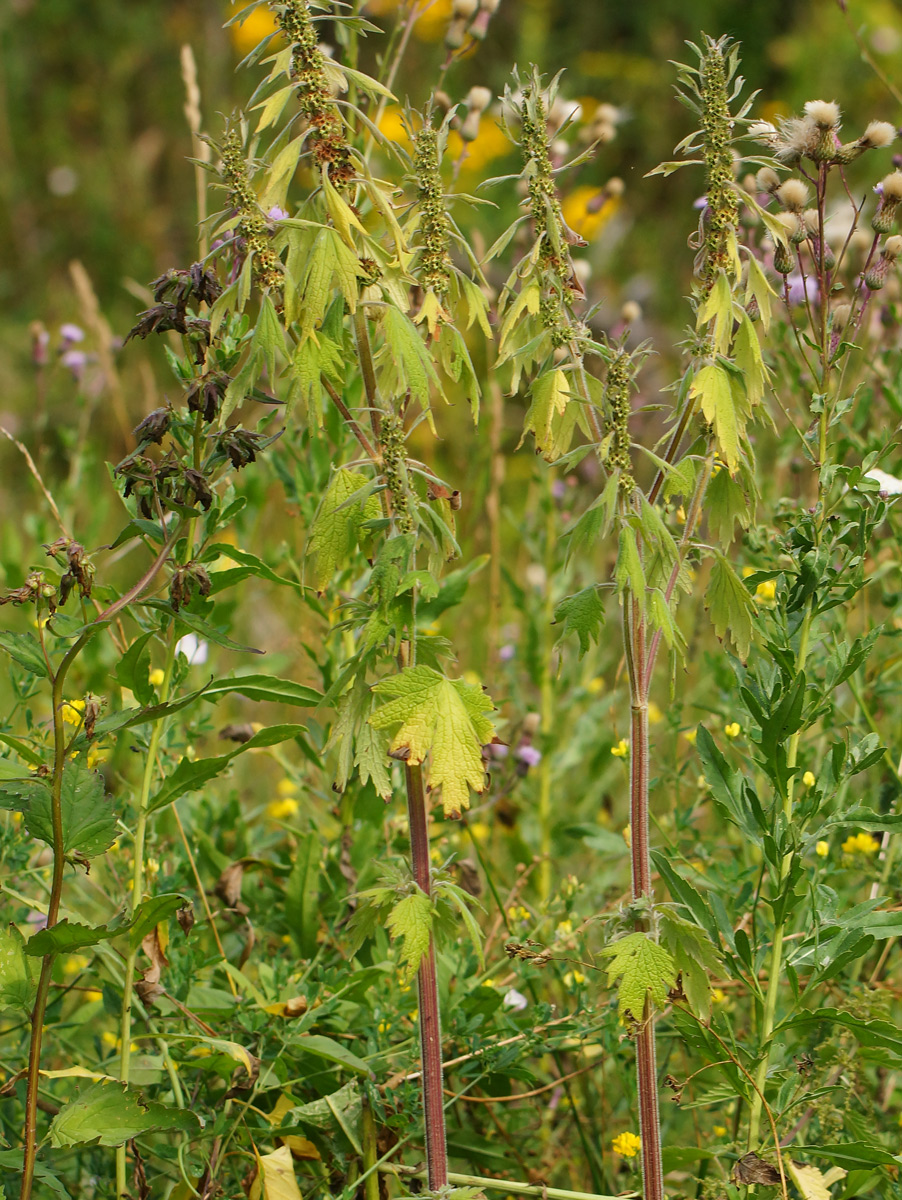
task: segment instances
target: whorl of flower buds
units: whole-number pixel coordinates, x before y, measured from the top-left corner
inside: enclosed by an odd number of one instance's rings
[[[419,229],[422,246],[420,259],[419,282],[426,291],[432,291],[441,301],[447,294],[450,280],[448,247],[450,226],[444,203],[439,154],[439,135],[431,124],[426,124],[414,134],[414,164],[418,187],[418,201],[421,215]]]
[[[223,143],[221,173],[228,189],[230,204],[240,215],[235,229],[236,235],[244,240],[247,253],[253,254],[253,276],[261,287],[266,289],[282,287],[283,279],[280,261],[270,245],[269,225],[259,206],[257,199],[249,180],[247,166],[238,129],[233,127],[228,130]]]
[[[902,236],[895,235],[886,239],[879,259],[870,265],[865,273],[864,282],[871,291],[881,290],[885,285],[889,269],[896,261],[902,252]]]
[[[880,197],[880,201],[871,222],[874,231],[881,234],[891,233],[895,221],[898,208],[902,200],[902,171],[897,170],[886,176],[878,186]]]
[[[732,141],[733,122],[729,107],[727,54],[730,46],[724,38],[714,42],[709,41],[699,69],[701,103],[701,129],[705,167],[705,189],[708,211],[704,225],[704,241],[698,269],[706,290],[710,290],[720,271],[731,272],[735,252],[731,254],[730,243],[735,237],[739,213],[738,201],[734,189]]]
[[[492,93],[489,88],[477,85],[471,88],[465,99],[467,114],[459,129],[460,136],[466,142],[471,142],[475,140],[479,133],[481,117],[492,101]]]
[[[315,27],[305,0],[289,0],[276,6],[276,14],[281,29],[292,46],[291,77],[296,86],[300,110],[310,126],[307,142],[312,152],[319,177],[323,167],[327,168],[331,182],[340,190],[348,188],[355,174],[347,137],[346,125],[330,89],[324,55],[318,44]]]
[[[796,266],[795,258],[790,247],[785,245],[782,241],[775,238],[774,263],[775,270],[784,275],[789,274]],[[784,229],[791,244],[797,242],[799,228],[805,238],[804,224],[799,219],[798,215],[793,213],[779,213],[775,218]]]
[[[631,414],[631,375],[629,355],[621,350],[609,365],[605,387],[605,398],[607,406],[607,432],[613,435],[607,459],[608,468],[620,471],[619,488],[623,495],[629,496],[635,488],[630,451],[630,441],[629,422]]]
[[[410,510],[408,495],[409,487],[407,469],[407,459],[403,428],[398,418],[393,414],[385,414],[382,418],[380,437],[384,474],[398,526],[402,533],[411,533],[414,528],[414,522]]]

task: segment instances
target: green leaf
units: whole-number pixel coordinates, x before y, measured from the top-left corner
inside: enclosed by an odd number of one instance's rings
[[[600,631],[605,619],[605,609],[597,587],[592,585],[561,601],[554,610],[554,623],[563,622],[561,639],[571,633],[575,633],[579,640],[579,658],[583,657],[589,648],[591,639],[598,642]]]
[[[407,315],[391,304],[384,311],[383,328],[388,361],[392,368],[389,372],[390,377],[398,379],[401,393],[408,387],[412,398],[418,402],[424,411],[429,409],[431,387],[441,394],[441,385],[431,357],[416,327]]]
[[[274,306],[269,296],[264,294],[261,299],[259,312],[249,350],[252,356],[259,353],[266,365],[270,381],[276,378],[276,359],[285,355],[284,333]]]
[[[33,957],[43,957],[50,954],[69,953],[82,948],[99,944],[112,938],[125,931],[125,927],[111,928],[105,925],[95,927],[71,922],[66,918],[53,926],[40,931],[32,936],[25,945],[25,953]]]
[[[24,948],[24,939],[16,927],[11,922],[7,927],[0,926],[0,1012],[14,1011],[30,1015],[35,989],[30,967]]]
[[[158,925],[187,904],[187,898],[179,893],[162,893],[143,901],[137,906],[133,919],[130,924],[130,945],[133,950],[138,949],[145,936],[152,932]]]
[[[117,818],[104,792],[103,776],[76,759],[65,763],[61,783],[61,804],[64,852],[68,854],[77,853],[87,858],[93,857],[107,850],[115,839],[117,830]],[[50,787],[46,784],[34,793],[27,807],[23,811],[25,826],[33,836],[49,844],[53,845],[52,803]]]
[[[429,952],[434,911],[433,901],[417,886],[414,891],[399,901],[387,918],[386,927],[394,938],[402,938],[401,957],[404,981],[408,982],[416,972],[424,956]]]
[[[358,541],[362,522],[378,516],[380,512],[377,497],[363,494],[372,481],[361,473],[339,468],[333,474],[311,528],[308,553],[315,556],[314,580],[318,591],[322,592],[338,571],[344,566]],[[359,493],[360,500],[352,499]]]
[[[623,1023],[638,1024],[644,1020],[647,1000],[659,1008],[664,1008],[668,994],[676,982],[676,968],[671,954],[662,946],[655,942],[646,933],[634,932],[604,947],[600,956],[612,959],[607,971],[609,985],[613,987],[618,982],[618,1012]]]
[[[735,396],[727,370],[718,364],[710,364],[701,368],[690,385],[690,397],[698,397],[703,415],[714,430],[719,452],[732,474],[739,465],[744,423],[736,407]]]
[[[747,307],[753,297],[757,302],[761,321],[765,334],[769,331],[772,310],[771,303],[772,298],[777,298],[777,293],[772,287],[757,258],[753,255],[748,255],[748,261],[749,267],[745,303]]]
[[[813,1146],[792,1146],[793,1152],[798,1152],[821,1158],[847,1170],[852,1170],[877,1165],[882,1165],[898,1167],[902,1164],[902,1155],[894,1155],[881,1147],[871,1143],[851,1142],[846,1144],[833,1144]]]
[[[748,400],[753,407],[763,398],[765,386],[768,381],[768,373],[763,361],[757,332],[749,317],[743,311],[735,338],[733,352],[734,362],[741,372]]]
[[[469,934],[473,946],[477,954],[480,965],[484,970],[485,964],[482,934],[478,924],[471,910],[472,897],[461,888],[447,880],[440,880],[435,886],[436,902],[443,899],[453,905],[463,920]]]
[[[354,1054],[342,1044],[326,1036],[311,1034],[305,1034],[298,1037],[293,1043],[299,1051],[312,1054],[325,1060],[343,1065],[360,1074],[368,1076],[372,1073],[366,1062]]]
[[[234,758],[250,750],[272,746],[296,737],[305,731],[303,726],[287,724],[264,728],[234,750],[224,755],[191,761],[188,757],[182,758],[175,770],[165,778],[159,790],[149,801],[147,811],[152,813],[173,802],[186,793],[197,790],[210,780],[226,770]]]
[[[570,389],[566,374],[562,369],[556,369],[541,375],[534,381],[530,390],[531,404],[525,418],[523,434],[518,445],[522,445],[527,433],[533,431],[536,446],[548,461],[553,461],[569,448],[569,437],[566,446],[561,447],[553,427],[566,412],[570,399]]]
[[[888,1054],[902,1058],[902,1031],[896,1023],[881,1019],[865,1019],[845,1010],[830,1008],[823,1008],[803,1013],[789,1019],[777,1027],[774,1037],[781,1037],[784,1031],[790,1029],[806,1030],[825,1023],[839,1025],[849,1030],[862,1046],[869,1047],[879,1051],[884,1055]]]
[[[201,694],[206,699],[214,699],[227,694],[236,694],[249,700],[284,704],[302,707],[314,707],[322,700],[322,695],[314,689],[291,680],[263,674],[253,674],[228,677],[211,681]]]
[[[711,1012],[711,992],[709,972],[717,972],[722,966],[720,956],[716,947],[702,928],[678,915],[673,909],[661,906],[659,910],[662,938],[673,957],[674,966],[681,978],[683,988],[692,1011],[704,1021],[709,1019]]]
[[[322,852],[320,835],[312,832],[299,838],[296,857],[284,888],[284,913],[292,934],[302,958],[312,958],[316,951],[316,937],[319,930],[319,890]]]
[[[709,333],[715,353],[725,354],[729,351],[733,326],[733,301],[731,288],[726,273],[721,270],[699,310],[699,320],[701,325],[707,325],[713,321],[714,328]]]
[[[152,1130],[174,1130],[195,1133],[202,1127],[202,1122],[193,1112],[167,1107],[157,1102],[145,1100],[141,1092],[111,1081],[93,1083],[75,1099],[68,1102],[53,1119],[50,1128],[51,1144],[58,1149],[89,1143],[115,1148]]]
[[[147,646],[155,631],[151,630],[138,636],[116,663],[115,676],[122,687],[131,690],[141,705],[149,705],[153,703],[155,695],[153,686],[149,682],[150,664],[150,655]]]
[[[35,636],[30,633],[19,633],[4,631],[0,633],[0,648],[6,651],[14,661],[32,674],[46,678],[50,678],[47,665],[40,644]]]
[[[748,528],[751,520],[749,501],[741,484],[726,471],[721,469],[712,474],[705,492],[704,509],[710,531],[725,550],[733,541],[735,524],[738,520],[741,528]]]
[[[479,685],[447,678],[431,667],[419,665],[377,683],[372,691],[394,698],[374,712],[369,719],[374,728],[382,729],[401,724],[391,743],[390,753],[405,760],[409,766],[419,765],[430,754],[429,787],[441,788],[445,816],[458,815],[469,806],[469,786],[480,795],[485,789],[486,779],[482,749],[494,736],[494,724],[485,714],[494,710],[492,701]]]
[[[344,242],[353,249],[355,244],[351,229],[355,229],[365,234],[366,230],[359,218],[330,181],[328,167],[324,164],[321,174],[321,182],[326,208],[335,227]]]
[[[715,559],[705,597],[705,607],[710,613],[717,636],[722,639],[728,634],[741,659],[747,659],[752,637],[752,617],[756,610],[754,600],[726,558],[715,550]]]
[[[644,612],[646,598],[645,593],[646,587],[645,578],[635,532],[629,524],[624,524],[620,530],[618,555],[615,567],[615,577],[618,593],[622,596],[629,592]]]

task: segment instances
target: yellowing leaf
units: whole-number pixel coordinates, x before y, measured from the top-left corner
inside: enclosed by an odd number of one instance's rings
[[[725,369],[718,364],[710,364],[701,368],[691,384],[690,396],[700,398],[703,415],[713,428],[720,452],[731,473],[736,469],[739,463],[741,435],[745,432],[737,411],[729,377]]]
[[[717,636],[722,639],[728,633],[741,659],[745,660],[749,651],[752,633],[752,615],[757,611],[752,597],[728,561],[717,551],[705,597],[705,606],[710,612]]]
[[[321,1156],[315,1144],[303,1136],[293,1134],[277,1135],[279,1141],[290,1150],[293,1156],[308,1160],[319,1160]],[[297,1106],[287,1093],[282,1093],[268,1116],[271,1126],[276,1127],[280,1126],[287,1114]]]
[[[749,269],[745,297],[746,307],[753,298],[756,300],[763,329],[767,333],[771,319],[771,297],[776,298],[777,294],[771,285],[763,269],[753,254],[749,259]]]
[[[503,356],[507,340],[524,310],[533,314],[538,312],[541,300],[541,293],[538,284],[530,284],[519,293],[506,313],[500,336],[499,351]]]
[[[613,986],[619,978],[618,995],[618,1009],[621,1020],[635,1024],[643,1021],[647,998],[657,1007],[663,1007],[667,1000],[667,994],[676,983],[676,972],[672,956],[666,949],[641,932],[635,932],[603,948],[600,955],[613,959],[607,970],[609,984]]]
[[[482,747],[490,742],[494,734],[493,722],[485,715],[493,710],[492,701],[478,685],[449,679],[428,666],[416,666],[375,684],[374,692],[393,698],[370,716],[370,724],[378,730],[400,724],[389,751],[412,765],[420,764],[430,755],[428,776],[430,788],[441,788],[445,816],[456,816],[469,807],[469,787],[481,794],[486,784]]]
[[[328,168],[324,164],[321,178],[323,193],[327,209],[334,225],[345,243],[353,249],[354,241],[351,231],[354,228],[365,234],[365,229],[357,215],[331,182],[328,173]]]
[[[531,429],[534,433],[536,446],[549,461],[559,456],[559,438],[555,437],[554,418],[563,417],[567,409],[570,396],[569,386],[566,374],[561,368],[540,375],[533,384],[531,390],[531,404],[525,418],[523,435],[520,444]],[[563,448],[565,453],[569,448],[569,444]]]
[[[405,983],[412,978],[429,949],[432,932],[434,909],[432,899],[418,888],[414,892],[400,900],[386,919],[386,927],[392,936],[402,938],[401,956]]]
[[[817,1167],[784,1159],[787,1173],[795,1184],[804,1200],[832,1200],[829,1184],[845,1177],[846,1171],[839,1168],[833,1168],[826,1177]]]
[[[737,367],[742,371],[746,394],[751,405],[757,404],[763,396],[768,374],[763,359],[756,329],[748,316],[743,312],[736,335],[734,345],[734,359]]]
[[[322,591],[340,568],[344,565],[355,544],[362,521],[379,515],[378,500],[372,495],[354,502],[351,498],[367,486],[370,481],[364,474],[340,468],[334,474],[322,501],[311,530],[308,552],[316,556],[314,577],[317,590]]]
[[[712,340],[714,348],[718,353],[727,354],[732,336],[733,320],[733,300],[730,285],[725,272],[719,271],[715,282],[699,311],[700,327],[713,322]]]
[[[260,1155],[255,1149],[258,1171],[250,1192],[250,1200],[303,1200],[295,1177],[291,1151],[288,1145],[282,1145],[277,1150],[265,1155]]]
[[[414,319],[416,325],[426,321],[430,335],[434,336],[439,322],[446,322],[450,320],[449,315],[443,307],[434,292],[428,291],[425,296],[421,307]]]

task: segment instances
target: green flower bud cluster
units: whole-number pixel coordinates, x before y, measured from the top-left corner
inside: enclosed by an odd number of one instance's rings
[[[292,46],[291,78],[296,85],[300,110],[311,127],[308,142],[318,169],[327,168],[331,182],[341,191],[349,186],[355,174],[347,139],[346,126],[330,90],[323,52],[319,48],[315,27],[305,0],[290,0],[275,7],[281,29]]]
[[[630,359],[628,353],[620,352],[609,365],[605,389],[605,398],[607,402],[607,431],[613,435],[606,462],[609,468],[620,472],[619,486],[622,493],[629,496],[635,488],[630,451],[631,441],[629,427],[631,412],[631,380]]]
[[[419,281],[425,290],[434,292],[441,301],[447,294],[450,281],[448,248],[450,225],[443,198],[443,189],[440,173],[439,134],[431,125],[424,125],[414,136],[414,162],[418,185],[418,199],[421,213],[420,228],[422,243]]]
[[[259,207],[256,196],[250,183],[241,140],[237,129],[232,128],[227,132],[222,148],[222,161],[221,174],[228,188],[231,206],[239,212],[239,220],[235,230],[237,236],[244,240],[247,253],[253,254],[253,269],[255,281],[264,289],[280,288],[284,282],[278,255],[271,249],[269,227]]]
[[[409,533],[414,531],[414,523],[409,504],[409,488],[406,450],[402,422],[393,414],[387,414],[382,416],[380,441],[383,461],[383,472],[392,501],[395,518],[402,533]]]
[[[711,287],[720,270],[730,271],[732,261],[729,246],[737,228],[739,211],[733,176],[733,158],[731,149],[733,124],[728,97],[729,68],[726,55],[728,47],[724,39],[709,43],[699,68],[701,132],[706,172],[706,190],[708,213],[703,259],[700,273],[707,288]]]

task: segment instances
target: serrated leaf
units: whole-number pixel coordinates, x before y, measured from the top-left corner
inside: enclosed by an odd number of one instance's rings
[[[384,311],[383,328],[387,357],[386,364],[388,377],[399,380],[401,393],[409,387],[411,396],[425,411],[429,409],[431,387],[441,394],[441,385],[431,357],[416,327],[407,315],[391,304]]]
[[[690,389],[690,397],[699,397],[703,416],[713,428],[720,453],[732,473],[738,467],[744,426],[737,411],[729,377],[725,369],[718,364],[710,364],[701,368],[693,380]]]
[[[710,531],[725,549],[732,543],[736,521],[743,528],[748,528],[751,518],[749,501],[741,484],[728,471],[720,470],[712,474],[705,492],[704,509]]]
[[[729,349],[732,336],[733,322],[733,299],[729,281],[725,272],[721,270],[699,310],[699,325],[703,326],[713,322],[713,328],[709,334],[715,353],[726,354]]]
[[[357,229],[362,233],[366,233],[365,228],[356,214],[340,194],[330,180],[328,172],[328,167],[324,165],[322,169],[321,178],[322,188],[327,210],[336,229],[344,242],[353,249],[354,243],[352,229]]]
[[[412,978],[429,949],[432,932],[434,909],[432,899],[417,887],[412,893],[402,898],[392,910],[386,921],[386,927],[394,938],[402,938],[401,958],[405,983]]]
[[[831,1192],[824,1174],[815,1166],[808,1164],[801,1164],[790,1159],[785,1161],[787,1173],[799,1191],[803,1200],[831,1200]],[[840,1179],[845,1177],[846,1171],[835,1167],[830,1173],[832,1182],[836,1182]]]
[[[193,1112],[166,1107],[160,1103],[145,1100],[141,1093],[117,1082],[98,1082],[91,1085],[61,1108],[50,1125],[51,1144],[58,1149],[89,1143],[110,1147],[119,1146],[152,1130],[177,1130],[195,1133],[202,1127],[202,1122]]]
[[[24,939],[16,927],[11,923],[5,927],[0,926],[0,1012],[13,1011],[30,1015],[35,989],[30,966],[24,948]]]
[[[0,633],[0,648],[6,651],[14,661],[31,673],[46,678],[50,678],[48,668],[38,640],[33,634],[4,631]]]
[[[752,617],[756,610],[754,600],[726,558],[720,552],[715,552],[715,559],[705,597],[705,607],[709,611],[717,636],[722,639],[728,634],[741,659],[747,659],[752,637]]]
[[[756,330],[750,318],[743,312],[740,319],[733,346],[733,356],[736,365],[742,373],[743,381],[749,402],[753,407],[763,398],[765,386],[768,381],[768,373],[763,361],[761,350]]]
[[[548,461],[553,461],[569,448],[570,437],[566,439],[567,445],[562,447],[562,439],[555,428],[567,411],[570,398],[570,391],[566,373],[560,368],[541,375],[534,381],[530,390],[531,403],[524,422],[523,434],[518,445],[522,445],[527,433],[533,431],[536,446]]]
[[[284,912],[292,935],[303,958],[312,958],[316,951],[316,938],[319,928],[319,909],[318,905],[322,850],[319,834],[311,832],[298,839],[296,858],[284,887]]]
[[[430,788],[441,788],[445,816],[456,816],[469,807],[469,788],[481,794],[487,784],[481,749],[490,742],[495,732],[493,722],[485,715],[493,710],[492,701],[480,686],[458,679],[450,680],[429,666],[423,665],[407,669],[374,685],[373,692],[394,698],[373,713],[369,720],[376,730],[401,724],[391,743],[391,754],[405,754],[408,765],[419,765],[430,755],[428,778]]]
[[[772,315],[771,299],[778,298],[758,260],[753,254],[748,257],[749,268],[745,300],[746,307],[754,297],[757,303],[761,321],[765,334],[768,332]]]
[[[563,622],[561,639],[574,632],[579,640],[579,657],[582,658],[588,650],[592,640],[597,642],[605,617],[605,609],[597,587],[592,585],[561,601],[554,610],[554,623]]]
[[[612,959],[607,971],[609,986],[618,986],[618,1009],[620,1018],[625,1023],[640,1024],[644,1019],[647,999],[660,1009],[666,1004],[668,993],[676,982],[676,970],[672,956],[664,947],[655,942],[646,933],[634,932],[601,949],[601,956]]]
[[[628,591],[644,611],[645,605],[645,578],[635,532],[630,525],[624,524],[620,531],[618,553],[615,569],[615,580],[619,595],[624,596]]]
[[[314,580],[318,591],[322,591],[344,565],[356,544],[362,522],[379,516],[379,503],[374,496],[362,497],[358,503],[350,499],[370,484],[370,479],[361,473],[340,468],[334,472],[311,529],[308,553],[315,556]]]
[[[61,806],[64,850],[66,854],[77,853],[89,859],[105,851],[116,838],[117,820],[109,800],[105,797],[103,775],[89,769],[78,760],[70,760],[64,765],[61,786]],[[23,813],[25,826],[32,835],[49,844],[53,844],[52,800],[50,786],[46,785],[35,791]]]
[[[717,972],[721,966],[721,959],[717,949],[704,930],[695,924],[681,917],[671,909],[662,906],[659,910],[662,939],[673,957],[674,965],[682,980],[682,985],[692,1011],[704,1021],[709,1019],[711,1012],[711,990],[709,972]]]

